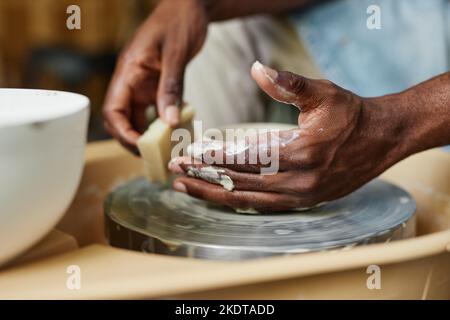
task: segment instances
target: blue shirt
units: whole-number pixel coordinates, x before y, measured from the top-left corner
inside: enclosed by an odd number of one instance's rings
[[[289,16],[324,77],[349,90],[363,96],[377,96],[401,91],[449,70],[450,49],[450,6],[448,0],[336,0],[320,4],[306,11],[297,12]],[[366,13],[369,5],[377,5],[380,10],[380,29],[368,29],[366,20],[374,13]]]
[[[320,4],[305,12],[294,13],[291,17],[299,33],[323,75],[337,84],[362,96],[376,96],[400,91],[449,70],[449,48],[450,8],[448,0],[336,0]],[[366,12],[368,6],[376,4],[380,8],[381,29],[369,30],[366,25],[367,18],[371,15]]]

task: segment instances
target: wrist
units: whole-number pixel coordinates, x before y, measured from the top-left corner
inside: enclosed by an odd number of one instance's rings
[[[381,135],[385,143],[395,149],[392,152],[398,161],[411,155],[431,148],[441,146],[446,144],[445,127],[448,127],[448,116],[437,113],[432,107],[432,103],[424,92],[413,90],[408,90],[399,93],[373,98],[366,99],[371,116],[376,124],[382,129]]]
[[[426,150],[431,148],[443,146],[450,144],[450,102],[450,73],[446,73],[429,80],[400,93],[373,99],[379,103],[386,105],[400,120],[402,128],[402,138],[407,149],[408,155]]]
[[[366,131],[368,141],[379,146],[378,150],[382,150],[380,165],[380,170],[383,171],[397,162],[416,152],[414,143],[410,140],[412,128],[414,128],[413,120],[405,110],[404,104],[399,103],[403,100],[397,94],[373,98],[363,98],[362,122],[363,122],[362,128]]]

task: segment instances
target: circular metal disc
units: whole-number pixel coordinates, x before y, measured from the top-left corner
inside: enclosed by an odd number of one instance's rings
[[[125,228],[141,236],[140,250],[168,254],[217,259],[237,259],[350,247],[361,244],[385,241],[401,237],[406,223],[411,219],[415,210],[415,202],[408,193],[393,185],[378,179],[372,181],[350,195],[307,211],[299,212],[294,211],[272,214],[260,214],[256,215],[237,213],[230,209],[176,192],[161,185],[149,183],[145,178],[139,178],[117,188],[108,198],[105,207],[105,213],[108,220],[112,221],[116,228]],[[127,247],[126,243],[117,245]]]

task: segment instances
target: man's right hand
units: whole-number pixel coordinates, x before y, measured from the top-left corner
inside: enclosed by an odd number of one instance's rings
[[[141,133],[147,129],[146,110],[149,105],[156,104],[158,116],[174,128],[179,122],[179,108],[182,102],[183,80],[186,65],[200,50],[205,40],[209,20],[202,0],[162,0],[154,12],[139,29],[130,44],[125,48],[120,57],[106,96],[105,104],[103,109],[106,129],[125,147],[131,151],[137,153],[136,143]]]

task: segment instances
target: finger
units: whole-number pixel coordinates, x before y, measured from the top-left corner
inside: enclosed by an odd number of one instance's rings
[[[132,99],[131,89],[116,75],[112,81],[106,97],[103,109],[103,114],[105,122],[105,129],[126,148],[134,153],[137,153],[136,143],[140,136],[140,135],[132,126],[130,121],[131,117],[131,108],[130,104]]]
[[[189,146],[187,150],[189,155],[194,158],[201,160],[206,164],[219,166],[241,172],[263,173],[272,174],[289,167],[290,157],[287,151],[289,146],[299,138],[298,130],[277,131],[267,131],[258,134],[256,131],[246,133],[235,140],[227,138],[227,142],[205,139],[194,143]]]
[[[303,200],[296,196],[269,192],[237,191],[229,192],[221,187],[201,180],[185,177],[179,177],[173,183],[173,188],[178,191],[186,193],[194,197],[217,203],[236,209],[248,210],[253,209],[260,212],[282,211],[302,207],[309,206],[308,202]]]
[[[167,45],[167,47],[163,49],[162,68],[157,95],[157,104],[159,116],[167,123],[171,126],[174,127],[178,126],[180,121],[180,108],[182,100],[183,86],[183,79],[187,58],[186,53],[180,50],[179,46],[175,45]]]
[[[132,125],[140,134],[144,133],[150,123],[147,112],[149,107],[155,104],[156,98],[156,92],[158,83],[159,75],[159,71],[152,69],[146,69],[146,73],[139,74],[134,78],[133,87],[132,120]],[[155,112],[154,111],[156,117],[156,110]]]
[[[177,174],[185,174],[185,173],[184,169],[180,166],[183,164],[189,165],[190,164],[203,164],[199,160],[184,156],[182,157],[178,157],[171,159],[169,163],[168,164],[168,168],[172,173]]]
[[[270,96],[274,99],[283,103],[295,105],[296,106],[303,111],[307,111],[316,107],[319,105],[323,95],[322,91],[323,85],[320,80],[313,80],[290,72],[284,71],[280,72],[261,64],[260,62],[256,61],[253,65],[251,71],[252,76],[260,87]]]
[[[137,145],[137,141],[140,137],[138,133],[134,131],[131,126],[127,128],[128,124],[128,120],[122,118],[124,117],[118,113],[119,114],[111,114],[109,117],[110,120],[104,122],[104,126],[107,131],[125,148],[129,151],[136,155],[140,155]],[[120,132],[116,129],[119,127],[121,128],[122,132]],[[114,123],[115,127],[111,127],[110,123]]]
[[[187,151],[189,156],[199,160],[208,165],[225,166],[228,168],[238,171],[247,172],[252,172],[256,173],[260,171],[260,167],[258,161],[258,155],[256,146],[251,147],[251,145],[247,140],[240,143],[234,143],[230,141],[225,143],[221,141],[213,140],[204,140],[202,141],[194,142],[193,144],[189,145]]]
[[[265,175],[241,172],[234,171],[228,168],[211,166],[198,163],[193,163],[189,157],[175,158],[169,169],[176,174],[185,174],[191,177],[201,179],[210,183],[221,184],[221,180],[225,177],[230,179],[233,186],[233,190],[256,191],[263,191],[299,195],[306,197],[312,195],[316,196],[321,196],[323,192],[320,187],[320,177],[315,171],[309,170],[303,171],[299,170],[284,172],[280,172],[274,175]]]
[[[147,118],[147,111],[148,105],[139,105],[135,104],[132,109],[132,124],[135,129],[138,133],[142,134],[147,130],[149,123],[148,119]]]
[[[222,180],[225,178],[232,183],[233,190],[258,191],[266,191],[273,192],[288,193],[292,191],[285,187],[286,183],[289,177],[292,178],[289,173],[280,173],[276,175],[264,175],[242,172],[235,171],[227,168],[210,166],[203,164],[195,164],[188,162],[179,162],[176,167],[174,165],[172,172],[183,173],[191,177],[201,179],[208,182],[221,185]]]

